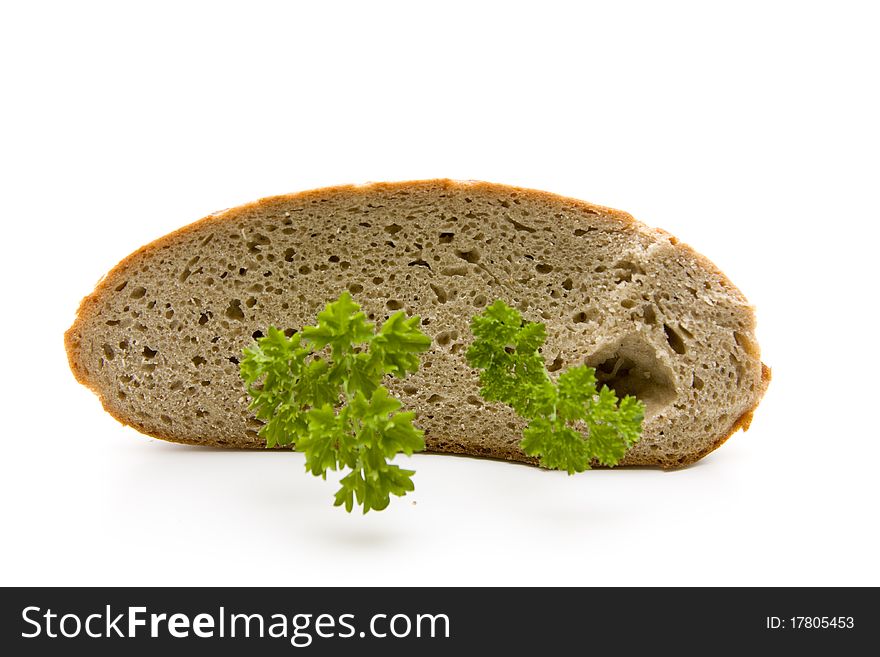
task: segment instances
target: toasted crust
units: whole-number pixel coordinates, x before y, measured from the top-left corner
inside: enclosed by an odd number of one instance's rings
[[[719,278],[725,288],[733,295],[745,301],[744,295],[710,260],[664,231],[646,226],[625,212],[542,191],[477,181],[457,181],[445,179],[370,184],[365,185],[342,185],[264,198],[251,203],[211,214],[145,245],[122,260],[101,279],[92,292],[81,301],[74,324],[64,333],[65,346],[70,368],[77,381],[94,392],[107,412],[121,423],[153,437],[181,444],[231,446],[225,441],[215,441],[209,438],[192,439],[155,428],[146,428],[131,421],[100,388],[83,362],[78,338],[87,324],[100,310],[102,299],[113,291],[123,277],[158,251],[212,224],[220,225],[253,212],[269,209],[282,203],[363,193],[367,191],[416,191],[440,188],[451,191],[482,191],[500,193],[516,192],[523,196],[555,203],[563,202],[595,216],[598,220],[614,223],[617,230],[625,229],[667,240],[673,247]],[[674,463],[628,457],[623,464],[659,466],[670,469],[693,463],[720,446],[739,429],[747,430],[761,398],[771,379],[771,369],[762,363],[761,388],[752,406],[743,412],[713,444]],[[527,456],[515,448],[496,446],[490,450],[470,448],[467,443],[456,443],[453,447],[435,451],[504,459],[536,464],[536,459]]]

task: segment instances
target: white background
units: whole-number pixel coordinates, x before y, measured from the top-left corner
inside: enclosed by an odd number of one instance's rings
[[[0,13],[0,178],[3,266],[0,584],[217,584],[878,585],[878,444],[877,271],[879,166],[877,19],[869,2],[647,3],[444,3],[5,2]],[[501,462],[426,455],[414,457],[417,490],[382,513],[350,516],[330,505],[334,484],[304,474],[301,454],[205,450],[162,443],[117,424],[68,372],[62,339],[81,299],[117,260],[151,240],[213,211],[270,195],[341,183],[432,177],[487,180],[543,189],[622,209],[673,233],[713,259],[757,306],[760,342],[775,379],[749,430],[693,467],[674,472],[637,469],[593,472],[574,477]]]

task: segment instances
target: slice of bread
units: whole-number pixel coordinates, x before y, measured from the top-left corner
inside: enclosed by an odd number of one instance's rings
[[[77,319],[64,336],[70,364],[76,379],[93,390],[114,417],[148,435],[180,443],[248,448],[263,447],[237,367],[242,349],[271,324],[290,332],[315,321],[316,313],[347,288],[372,320],[380,321],[399,309],[422,316],[422,330],[434,339],[417,375],[387,382],[390,390],[415,412],[429,450],[534,462],[518,448],[524,423],[504,404],[487,403],[479,396],[477,372],[465,363],[471,317],[497,298],[519,308],[526,319],[546,323],[548,338],[542,351],[551,373],[582,362],[596,367],[599,379],[621,394],[634,394],[647,404],[643,438],[628,454],[622,464],[674,467],[693,462],[720,445],[739,428],[746,429],[771,377],[760,359],[753,311],[744,296],[711,262],[665,232],[644,226],[626,213],[542,192],[487,183],[436,180],[336,187],[274,197],[215,214],[146,245],[119,263],[81,303]]]

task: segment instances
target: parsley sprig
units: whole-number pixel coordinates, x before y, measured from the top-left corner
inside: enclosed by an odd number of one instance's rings
[[[387,319],[377,331],[347,291],[317,315],[317,323],[289,337],[275,327],[269,327],[266,335],[245,350],[239,369],[252,399],[249,407],[264,423],[260,431],[268,447],[291,445],[305,454],[305,470],[326,479],[327,470],[349,469],[335,497],[335,504],[351,511],[356,501],[365,512],[387,508],[391,494],[401,496],[414,489],[413,472],[387,462],[400,452],[408,455],[424,449],[423,432],[413,425],[413,412],[399,412],[402,404],[380,383],[387,373],[401,379],[419,369],[419,353],[429,348],[431,339],[419,330],[420,319],[398,312]]]
[[[618,464],[629,448],[639,440],[644,412],[643,403],[630,395],[618,401],[614,392],[604,385],[597,392],[595,370],[584,365],[567,368],[553,381],[538,350],[546,340],[546,329],[543,323],[525,321],[517,310],[498,300],[471,321],[471,329],[475,339],[466,354],[467,363],[480,370],[481,395],[488,401],[500,401],[509,405],[529,422],[520,445],[526,454],[539,457],[543,467],[566,470],[570,474],[589,469],[592,460],[609,467]],[[586,426],[588,433],[586,437],[576,428]]]

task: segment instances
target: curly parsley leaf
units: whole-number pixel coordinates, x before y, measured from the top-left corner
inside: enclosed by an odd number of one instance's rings
[[[347,291],[317,315],[317,323],[288,338],[281,330],[269,326],[266,335],[244,350],[239,370],[252,400],[249,407],[264,423],[260,431],[268,446],[291,445],[306,455],[305,470],[326,479],[327,470],[351,470],[341,480],[334,503],[350,512],[356,503],[365,512],[387,508],[391,495],[401,496],[414,489],[413,472],[387,462],[398,453],[410,454],[424,449],[423,432],[413,425],[414,413],[401,411],[401,403],[380,383],[387,373],[402,379],[419,368],[419,353],[428,349],[432,340],[418,329],[421,319],[398,312],[387,319],[377,331]]]
[[[481,394],[486,400],[506,403],[530,423],[523,433],[521,447],[526,454],[538,457],[543,467],[566,470],[570,474],[589,469],[592,460],[609,467],[618,464],[628,449],[638,441],[641,435],[644,405],[634,397],[626,396],[621,400],[605,385],[597,392],[595,370],[587,366],[575,366],[564,371],[553,381],[538,350],[546,340],[546,329],[542,323],[524,321],[519,312],[498,299],[481,314],[472,318],[471,327],[474,339],[466,354],[467,363],[479,370]],[[587,435],[582,434],[579,428],[586,428]]]

